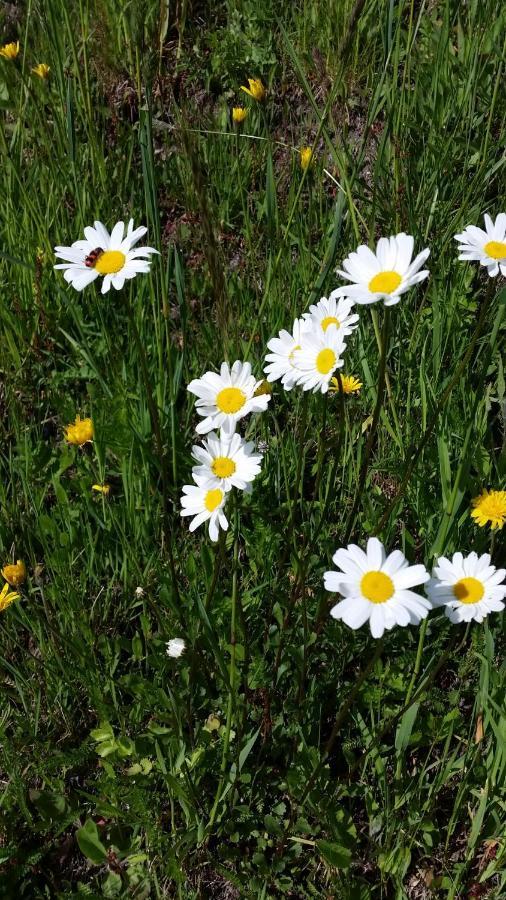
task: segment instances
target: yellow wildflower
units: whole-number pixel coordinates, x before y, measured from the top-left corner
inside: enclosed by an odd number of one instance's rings
[[[0,593],[0,612],[5,610],[15,601],[21,596],[18,593],[9,591],[9,585],[6,583]]]
[[[239,124],[243,122],[247,116],[248,110],[242,107],[232,107],[232,118],[234,123]]]
[[[313,161],[313,152],[311,147],[307,146],[300,149],[300,161],[301,168],[304,172],[309,168]]]
[[[107,483],[102,484],[96,484],[92,485],[92,490],[102,494],[107,497],[111,490],[111,485]]]
[[[489,521],[491,530],[501,529],[506,521],[506,491],[485,490],[482,494],[472,500],[472,506],[474,507],[471,512],[472,517],[480,527],[484,527]]]
[[[17,560],[17,564],[9,564],[3,567],[1,574],[11,587],[18,587],[25,582],[27,575],[25,563],[21,560]]]
[[[94,432],[93,424],[91,418],[81,419],[78,414],[74,423],[65,427],[65,439],[71,444],[78,446],[82,445],[93,440]]]
[[[343,375],[341,377],[343,393],[348,394],[359,392],[363,385],[358,379],[353,376]],[[339,379],[336,377],[332,377],[330,382],[329,391],[336,393],[340,391]]]
[[[249,87],[241,86],[241,90],[245,92],[255,100],[260,102],[264,99],[266,94],[266,90],[261,80],[262,79],[256,79],[248,78]]]
[[[6,59],[11,60],[16,59],[19,53],[20,46],[18,41],[9,43],[0,48],[0,56]]]
[[[48,78],[50,71],[50,66],[44,63],[40,63],[31,70],[34,75],[37,75],[40,79],[45,80]]]

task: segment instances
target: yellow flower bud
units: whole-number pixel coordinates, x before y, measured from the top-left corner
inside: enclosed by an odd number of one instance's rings
[[[32,73],[40,78],[40,79],[45,80],[48,78],[50,71],[50,66],[44,63],[40,63],[31,69]]]
[[[304,172],[309,168],[313,161],[313,153],[312,148],[308,146],[300,149],[300,161],[301,168]]]
[[[232,116],[233,122],[239,124],[243,122],[247,116],[248,110],[242,107],[232,107]]]
[[[19,587],[25,582],[27,575],[25,563],[21,560],[17,560],[17,564],[7,564],[2,570],[2,575],[11,587]]]
[[[0,48],[0,56],[6,59],[12,60],[16,59],[19,53],[20,46],[18,41],[9,43]]]
[[[265,98],[266,94],[266,90],[261,80],[262,79],[254,79],[248,78],[249,87],[241,86],[241,90],[245,92],[255,100],[261,102]]]

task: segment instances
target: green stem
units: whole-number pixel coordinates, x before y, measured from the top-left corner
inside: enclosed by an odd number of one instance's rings
[[[371,427],[359,475],[358,485],[343,541],[345,545],[347,543],[353,530],[367,475],[369,463],[383,404],[384,395],[390,319],[390,309],[385,306],[380,355],[377,394]]]
[[[229,692],[227,707],[227,713],[219,782],[209,820],[207,830],[208,838],[212,832],[225,781],[225,774],[228,763],[232,718],[236,703],[237,674],[236,667],[236,631],[238,600],[239,522],[239,514],[236,502],[234,514],[234,527],[235,533],[233,563],[231,610],[230,643]]]
[[[130,297],[127,301],[127,307],[130,325],[138,353],[141,372],[153,430],[154,434],[162,484],[163,518],[163,529],[166,534],[166,546],[168,554],[172,584],[175,600],[179,604],[180,600],[172,544],[172,532],[170,512],[170,501],[168,484],[167,461],[164,449],[158,410],[152,394],[151,384],[145,351],[135,320],[135,312]]]

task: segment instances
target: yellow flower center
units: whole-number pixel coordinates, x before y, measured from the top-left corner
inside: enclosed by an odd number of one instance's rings
[[[316,367],[319,373],[323,375],[327,375],[335,365],[337,360],[336,354],[330,348],[325,348],[319,352],[316,358]]]
[[[214,474],[219,478],[227,478],[234,474],[236,470],[236,464],[231,458],[220,456],[214,459],[211,465],[211,468]]]
[[[361,590],[363,595],[372,603],[383,603],[389,600],[394,595],[394,585],[392,579],[387,575],[380,571],[369,571],[361,578]]]
[[[124,267],[126,259],[125,255],[121,251],[109,250],[101,254],[97,260],[94,267],[101,275],[113,274],[118,272]]]
[[[207,492],[205,498],[205,507],[209,512],[213,512],[220,504],[222,500],[223,496],[223,492],[219,489],[213,489],[208,491]]]
[[[466,577],[453,584],[453,590],[454,596],[462,603],[468,604],[480,602],[484,594],[484,588],[482,582],[473,577]]]
[[[490,241],[484,246],[484,250],[487,255],[492,258],[496,260],[506,258],[506,242],[494,241]]]
[[[321,322],[321,326],[324,332],[325,332],[330,325],[335,325],[338,329],[340,326],[340,322],[336,317],[332,316],[326,316]]]
[[[385,271],[377,274],[370,280],[368,287],[372,293],[385,293],[390,294],[398,288],[402,280],[401,276],[396,271]]]
[[[243,407],[246,401],[246,397],[243,391],[235,387],[228,387],[221,390],[216,397],[216,405],[221,412],[228,414],[236,413]]]

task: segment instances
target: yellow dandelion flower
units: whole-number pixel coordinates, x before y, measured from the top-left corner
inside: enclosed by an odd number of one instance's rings
[[[107,497],[110,493],[111,489],[111,485],[107,483],[102,484],[96,484],[92,485],[92,490],[96,492],[101,493]]]
[[[313,161],[313,152],[311,147],[307,146],[300,149],[300,164],[302,171],[306,171],[311,165]]]
[[[40,63],[31,69],[32,73],[40,78],[40,79],[45,80],[48,78],[50,71],[50,66],[44,63]]]
[[[248,78],[249,87],[241,86],[241,90],[243,91],[255,100],[259,102],[263,101],[266,95],[266,90],[261,80],[262,79],[256,79]]]
[[[94,432],[93,424],[91,418],[81,419],[78,414],[74,423],[65,427],[65,438],[68,443],[78,446],[82,445],[93,440]]]
[[[343,393],[348,394],[359,392],[363,385],[355,376],[343,375],[341,377]],[[340,391],[339,379],[337,377],[333,377],[329,387],[329,391],[336,393]]]
[[[3,567],[1,574],[11,587],[18,587],[26,581],[27,573],[25,563],[21,560],[17,560],[17,564],[9,564]]]
[[[490,523],[491,530],[501,529],[506,521],[506,491],[485,490],[482,494],[472,500],[472,508],[471,515],[479,526],[483,527]]]
[[[21,596],[16,592],[9,592],[9,585],[6,583],[0,593],[0,612],[5,610],[15,601]]]
[[[246,118],[248,114],[248,110],[242,107],[232,107],[232,118],[234,123],[239,124],[243,122]]]
[[[20,46],[19,41],[6,44],[0,49],[0,56],[6,59],[11,60],[16,59],[19,53]]]

